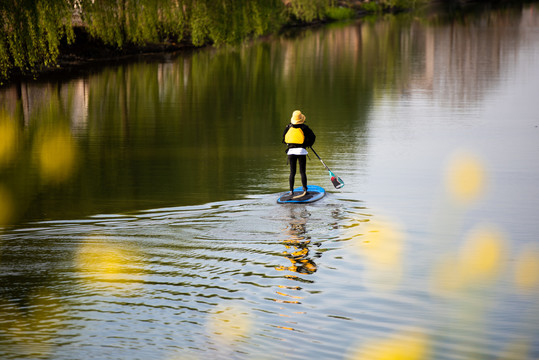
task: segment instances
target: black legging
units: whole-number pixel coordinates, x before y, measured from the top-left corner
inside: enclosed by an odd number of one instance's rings
[[[289,179],[290,191],[294,190],[294,184],[297,166],[297,162],[299,162],[300,173],[301,177],[302,185],[305,191],[307,188],[306,161],[307,155],[288,155],[288,161],[290,165],[290,174]]]

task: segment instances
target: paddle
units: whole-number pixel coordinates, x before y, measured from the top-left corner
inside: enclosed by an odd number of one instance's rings
[[[344,185],[344,181],[339,177],[334,174],[324,162],[312,147],[311,148],[311,149],[316,156],[321,162],[325,168],[329,171],[330,179],[336,189],[339,189],[343,187]]]

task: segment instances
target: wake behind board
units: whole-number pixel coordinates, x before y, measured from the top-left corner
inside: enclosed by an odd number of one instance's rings
[[[319,200],[325,196],[325,191],[322,187],[315,185],[308,185],[307,191],[307,195],[295,199],[292,197],[300,195],[303,191],[303,188],[301,187],[294,189],[294,194],[290,195],[288,192],[278,198],[277,202],[281,204],[290,203],[310,203]]]

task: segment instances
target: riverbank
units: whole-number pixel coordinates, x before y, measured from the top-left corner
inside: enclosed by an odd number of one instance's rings
[[[18,69],[13,69],[10,77],[0,82],[0,87],[5,86],[21,81],[47,81],[55,77],[67,75],[76,75],[90,71],[94,68],[106,65],[115,64],[145,59],[165,58],[181,52],[189,52],[213,45],[207,44],[196,46],[188,41],[175,42],[167,41],[137,45],[130,43],[119,48],[105,43],[98,39],[91,37],[83,27],[76,27],[74,30],[77,41],[72,44],[67,44],[64,40],[59,48],[59,54],[54,65],[50,66],[44,66],[31,72],[23,72]],[[328,22],[317,21],[307,24],[289,24],[283,31],[295,28],[302,28],[320,26]]]
[[[199,48],[216,45],[211,41],[207,40],[199,44],[194,39],[187,37],[178,42],[168,39],[161,41],[146,41],[138,44],[126,41],[120,46],[116,44],[111,44],[101,38],[91,35],[88,28],[78,21],[73,28],[72,37],[65,36],[59,41],[57,57],[47,65],[37,66],[33,68],[27,67],[22,70],[16,67],[11,67],[8,78],[0,79],[0,87],[20,81],[28,81],[47,80],[53,77],[68,75],[77,75],[88,71],[93,68],[109,64],[114,64],[137,60],[141,58],[165,58],[179,52],[186,52],[195,50]],[[335,3],[334,7],[327,9],[323,17],[317,17],[307,20],[292,16],[276,31],[268,33],[262,36],[282,33],[295,29],[300,29],[324,25],[333,22],[343,20],[361,19],[367,16],[377,17],[392,13],[411,11],[411,8],[383,5],[383,2],[371,2],[348,0],[342,0]],[[509,4],[510,2],[502,0],[493,0],[486,3],[474,1],[462,0],[453,2],[437,1],[429,1],[425,2],[430,8],[448,12],[462,11],[479,6],[486,7]],[[257,38],[262,35],[251,35],[250,38]],[[238,43],[247,40],[242,38]]]
[[[90,1],[78,0],[73,2],[61,0],[51,0],[46,3],[29,3],[22,7],[6,4],[0,5],[0,17],[6,19],[6,24],[0,31],[0,86],[22,80],[36,80],[52,74],[71,72],[97,64],[118,62],[140,57],[161,56],[180,51],[190,51],[201,47],[239,44],[250,39],[274,35],[291,28],[305,28],[345,19],[357,19],[368,13],[385,13],[395,11],[396,6],[389,7],[387,1],[341,0],[323,0],[315,2],[308,0],[252,0],[240,2],[228,0],[222,2],[202,1],[193,3],[181,0],[166,0],[157,4],[150,0],[144,0],[138,5],[125,1],[122,6],[101,6]],[[399,8],[408,8],[418,1],[399,0]]]

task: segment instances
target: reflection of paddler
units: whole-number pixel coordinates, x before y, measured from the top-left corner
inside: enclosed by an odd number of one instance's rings
[[[288,270],[302,274],[311,274],[317,271],[317,266],[313,260],[307,257],[308,253],[307,245],[302,249],[305,250],[304,255],[299,257],[294,256],[297,252],[287,255],[288,259],[292,262],[292,266],[288,267]]]
[[[299,273],[300,274],[312,274],[317,270],[317,266],[313,260],[309,258],[309,248],[311,241],[306,238],[306,218],[302,215],[297,216],[293,212],[291,215],[291,221],[289,225],[287,233],[290,237],[289,239],[282,241],[287,250],[282,253],[291,261],[291,266],[278,268],[278,270],[287,270]]]
[[[293,112],[290,122],[286,127],[283,133],[283,143],[287,144],[287,148],[288,162],[290,166],[289,185],[291,195],[293,194],[296,170],[298,161],[303,190],[303,194],[298,195],[298,198],[306,195],[307,191],[306,158],[308,153],[306,149],[314,144],[316,137],[313,131],[308,126],[304,124],[306,117],[299,109]]]

